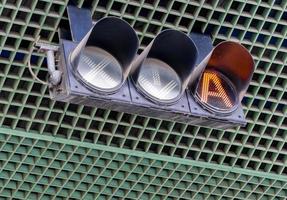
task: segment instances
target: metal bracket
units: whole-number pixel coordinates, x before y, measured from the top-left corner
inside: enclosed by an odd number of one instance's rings
[[[40,42],[36,42],[35,47],[41,52],[45,52],[51,50],[49,51],[54,51],[54,52],[58,51],[59,47],[58,45],[53,45],[48,43]]]
[[[56,70],[55,59],[55,55],[53,54],[59,50],[59,46],[46,43],[40,42],[36,42],[35,46],[39,51],[40,52],[45,52],[47,57],[47,64],[49,75],[49,83],[53,86],[57,85],[59,84],[61,80],[62,74],[59,70]]]

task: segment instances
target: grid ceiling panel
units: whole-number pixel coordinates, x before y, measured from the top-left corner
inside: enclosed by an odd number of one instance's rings
[[[0,133],[0,162],[1,166],[0,173],[0,198],[14,197],[18,199],[119,199],[194,199],[198,200],[203,199],[274,199],[283,200],[287,195],[287,182],[281,180],[249,174],[236,173],[227,168],[215,169],[211,167],[206,167],[174,161],[170,161],[168,156],[160,156],[155,159],[144,156],[133,155],[131,151],[121,152],[116,148],[107,148],[97,145],[92,148],[87,148],[83,143],[71,144],[65,139],[60,142],[52,141],[51,137],[46,137],[46,140]]]
[[[194,31],[210,34],[215,44],[228,39],[241,42],[252,54],[256,64],[256,70],[247,93],[243,100],[244,111],[248,122],[246,127],[231,129],[224,131],[199,127],[112,111],[53,101],[49,99],[48,88],[32,79],[27,67],[28,55],[32,48],[32,44],[36,37],[40,35],[42,40],[57,44],[57,26],[68,27],[66,12],[67,0],[1,0],[0,9],[0,127],[27,132],[43,136],[51,136],[88,143],[104,145],[162,155],[170,156],[171,160],[175,157],[217,164],[223,167],[228,166],[275,174],[287,175],[287,42],[287,0],[272,0],[252,1],[236,0],[231,1],[211,0],[196,0],[192,1],[176,0],[163,1],[155,0],[142,1],[129,0],[119,0],[109,1],[103,0],[77,1],[78,6],[88,7],[92,10],[94,21],[110,14],[123,18],[135,28],[141,43],[140,51],[161,31],[168,28],[173,28],[188,33]],[[31,61],[33,70],[44,80],[47,74],[45,55],[34,52]]]

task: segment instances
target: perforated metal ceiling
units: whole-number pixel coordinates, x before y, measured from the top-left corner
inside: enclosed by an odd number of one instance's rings
[[[27,58],[36,37],[40,35],[42,40],[57,43],[57,29],[59,25],[69,27],[65,11],[68,0],[1,0],[0,9],[0,130],[0,198],[11,197],[22,199],[60,199],[68,196],[77,199],[101,198],[160,199],[165,198],[202,199],[284,199],[287,195],[287,31],[287,0],[246,1],[242,0],[225,1],[217,0],[196,0],[192,1],[176,0],[165,1],[153,0],[144,1],[128,0],[105,1],[105,0],[77,1],[79,6],[89,7],[92,11],[95,20],[107,15],[113,15],[125,19],[136,29],[142,45],[141,50],[164,28],[173,28],[186,32],[196,31],[210,34],[215,44],[228,39],[239,41],[252,53],[256,63],[256,69],[252,82],[242,103],[248,123],[246,127],[223,131],[198,127],[111,111],[51,101],[48,95],[47,87],[38,83],[32,79],[27,67]],[[44,79],[47,73],[45,55],[34,52],[31,61],[35,72]]]

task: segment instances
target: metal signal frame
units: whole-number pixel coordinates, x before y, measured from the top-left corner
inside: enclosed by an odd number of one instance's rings
[[[195,60],[194,67],[188,78],[189,82],[181,97],[175,102],[171,104],[163,104],[152,101],[139,91],[131,76],[132,72],[128,75],[126,80],[119,89],[112,93],[105,94],[96,92],[87,87],[79,77],[75,75],[73,65],[70,56],[79,45],[85,36],[82,29],[78,34],[73,32],[78,31],[73,24],[72,20],[77,20],[81,19],[85,21],[85,17],[90,19],[86,20],[91,24],[91,17],[86,13],[90,12],[84,8],[83,12],[83,16],[78,19],[75,14],[80,15],[81,10],[72,8],[67,10],[70,22],[72,37],[67,36],[64,31],[59,31],[60,38],[59,53],[59,62],[58,69],[62,74],[61,83],[50,88],[50,97],[55,100],[95,107],[133,114],[173,121],[195,125],[221,129],[225,129],[237,126],[244,126],[246,122],[241,104],[238,101],[238,106],[233,112],[228,115],[222,115],[208,111],[200,104],[193,94],[197,82],[205,68],[209,60],[214,49],[211,38],[205,35],[197,33],[192,33],[188,36],[195,45],[198,53]],[[143,57],[149,54],[147,50]],[[76,25],[82,23],[77,21]],[[88,30],[85,25],[83,29]]]

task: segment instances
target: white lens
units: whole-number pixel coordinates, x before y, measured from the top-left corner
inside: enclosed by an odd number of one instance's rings
[[[77,70],[80,75],[85,83],[96,89],[100,90],[105,91],[111,90],[118,87],[122,82],[123,77],[121,65],[119,63],[112,55],[102,49],[95,47],[86,47],[83,51],[80,58],[79,64]]]
[[[178,76],[174,70],[170,66],[163,62],[157,59],[151,58],[147,58],[144,62],[141,68],[137,82],[141,90],[147,95],[151,98],[158,101],[168,102],[178,98],[181,93],[181,82]]]

